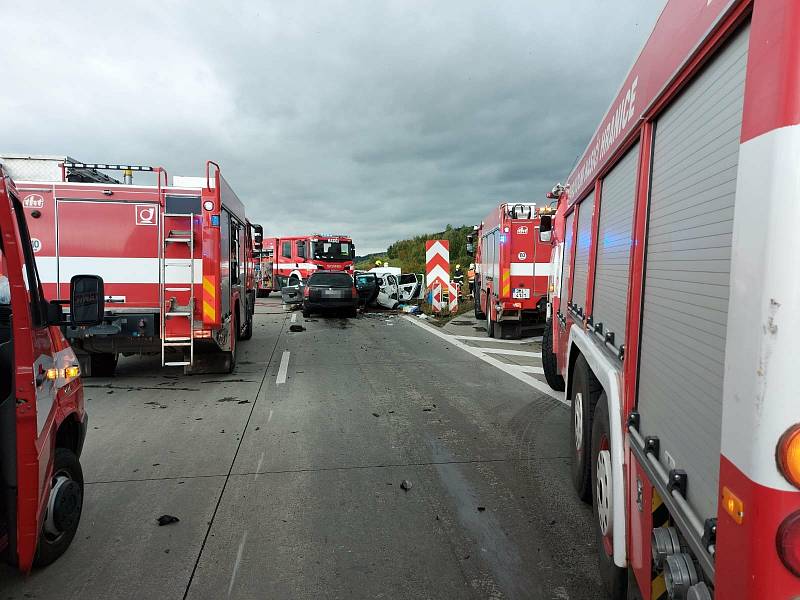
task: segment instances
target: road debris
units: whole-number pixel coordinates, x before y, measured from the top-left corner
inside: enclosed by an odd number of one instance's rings
[[[179,522],[180,520],[178,517],[167,514],[165,514],[159,517],[158,517],[157,521],[159,526],[163,526]]]
[[[299,332],[306,331],[306,329],[304,326],[297,324],[293,324],[295,325],[290,325],[289,330],[289,331],[294,332]]]
[[[377,418],[380,417],[380,414],[376,412],[373,412],[372,415]]]
[[[406,491],[410,490],[413,486],[413,485],[409,480],[405,479],[401,481],[400,487],[405,491]]]

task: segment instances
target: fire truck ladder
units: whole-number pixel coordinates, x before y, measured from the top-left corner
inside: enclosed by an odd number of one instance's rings
[[[161,231],[163,236],[160,277],[161,335],[161,344],[162,366],[191,366],[194,361],[193,316],[195,303],[194,288],[195,277],[194,236],[193,230],[194,214],[178,214],[162,213],[162,224]],[[185,359],[180,361],[166,361],[167,348],[188,348],[189,361]],[[170,281],[170,287],[167,287],[166,274],[168,266],[173,274],[176,269],[187,274],[185,283]],[[185,244],[188,248],[189,258],[175,258],[166,256],[172,247]],[[168,230],[164,224],[165,219],[184,221],[188,222],[186,228]],[[180,305],[174,294],[181,294],[185,299],[188,292],[188,303]],[[181,321],[185,322],[183,328],[177,324]]]

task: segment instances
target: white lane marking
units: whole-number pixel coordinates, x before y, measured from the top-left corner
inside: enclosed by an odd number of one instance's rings
[[[544,374],[543,367],[524,365],[508,365],[511,367],[523,372],[528,373],[540,374]]]
[[[511,376],[523,382],[554,399],[560,402],[566,406],[570,406],[569,402],[565,400],[563,392],[556,392],[550,388],[547,384],[541,382],[537,379],[494,358],[495,357],[485,355],[480,349],[472,347],[430,326],[419,321],[417,318],[403,315],[404,319],[425,330],[445,340],[449,343],[479,358],[485,362],[507,373]]]
[[[487,337],[464,335],[451,335],[450,337],[461,340],[478,342],[482,343],[483,342],[496,343],[522,345],[530,343],[534,341],[540,341],[542,337],[534,338],[529,338],[517,340],[505,340]]]
[[[259,473],[263,464],[263,461],[265,457],[265,453],[263,450],[257,465],[256,471],[254,475],[254,481],[255,481],[259,478]]]
[[[296,323],[297,317],[297,313],[293,313],[290,320],[291,323]]]
[[[243,552],[247,537],[247,531],[245,531],[239,545],[235,562],[228,590],[228,597],[232,596],[231,595],[232,591],[240,564],[243,554]]]
[[[268,417],[268,424],[271,420],[273,415],[273,411],[274,410],[270,409]]]
[[[512,356],[537,357],[541,358],[541,352],[534,352],[528,351],[514,350],[499,348],[475,348],[486,354],[500,354]]]
[[[277,375],[276,382],[277,385],[283,384],[286,382],[288,365],[290,355],[290,351],[287,350],[283,352]]]

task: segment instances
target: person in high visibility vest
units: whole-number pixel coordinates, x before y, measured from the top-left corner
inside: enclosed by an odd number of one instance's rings
[[[468,286],[469,296],[474,296],[475,271],[475,263],[470,263],[468,273]]]
[[[453,282],[458,285],[458,290],[463,290],[464,273],[463,272],[460,264],[456,264],[454,270]]]

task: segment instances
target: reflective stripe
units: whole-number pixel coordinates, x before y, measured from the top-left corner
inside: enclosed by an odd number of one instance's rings
[[[535,266],[535,276],[550,276],[552,271],[551,263],[547,262],[543,262],[541,263],[511,263],[510,270],[512,276],[534,276],[534,264]]]
[[[209,323],[217,323],[216,298],[216,278],[212,276],[203,276],[203,295],[202,299],[203,315],[204,322]]]
[[[501,295],[506,296],[510,295],[510,273],[508,269],[503,269],[502,276]]]
[[[111,257],[37,257],[37,266],[42,283],[56,283],[58,274],[62,283],[68,283],[73,275],[89,273],[101,276],[106,284],[159,284],[159,259],[155,257],[151,258]],[[166,283],[184,281],[188,278],[188,259],[186,259],[186,267],[181,266],[177,267],[165,266]],[[202,273],[202,259],[194,259],[195,284],[199,284]],[[173,259],[178,261],[183,259]]]

